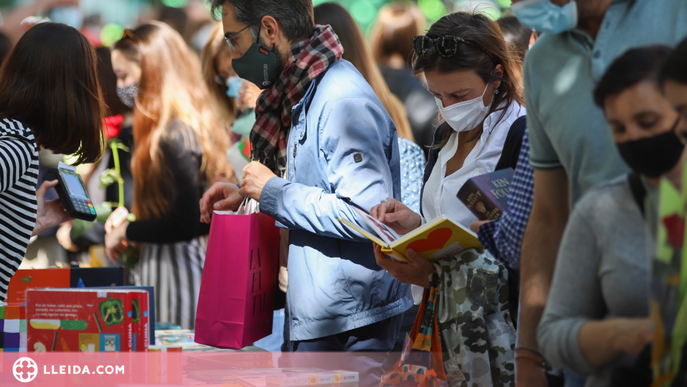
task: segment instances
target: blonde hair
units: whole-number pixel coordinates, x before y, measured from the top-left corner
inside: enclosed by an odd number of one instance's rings
[[[199,61],[176,31],[163,23],[151,21],[136,28],[113,46],[113,50],[120,50],[127,59],[139,63],[142,71],[138,95],[134,111],[134,134],[135,148],[132,158],[132,173],[134,177],[134,212],[139,220],[164,216],[170,209],[169,188],[172,177],[170,171],[164,168],[160,146],[161,139],[168,135],[167,127],[177,118],[191,129],[197,140],[184,135],[184,141],[191,146],[196,142],[202,150],[201,174],[209,181],[213,181],[220,174],[234,175],[225,155],[230,143],[227,133],[219,124],[215,107],[211,102],[207,88],[202,81]]]
[[[210,34],[201,54],[201,64],[204,81],[210,93],[210,97],[218,107],[217,115],[224,126],[227,128],[231,127],[236,118],[237,104],[236,99],[226,96],[227,86],[218,84],[215,80],[217,73],[216,61],[219,54],[225,51],[228,52],[231,50],[224,40],[223,29],[221,23],[216,23]]]

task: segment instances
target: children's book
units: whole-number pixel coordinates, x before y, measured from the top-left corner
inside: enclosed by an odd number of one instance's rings
[[[453,222],[445,216],[438,217],[407,234],[402,236],[389,227],[380,222],[361,209],[353,207],[376,234],[374,235],[357,225],[345,219],[338,220],[350,227],[382,247],[382,251],[393,259],[402,262],[408,262],[406,255],[406,250],[411,249],[424,259],[433,262],[439,259],[451,256],[465,249],[476,248],[483,248],[476,234],[460,225]]]

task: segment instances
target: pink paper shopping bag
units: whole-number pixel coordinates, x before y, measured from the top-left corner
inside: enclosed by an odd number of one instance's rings
[[[232,213],[215,212],[213,215],[198,303],[195,330],[195,339],[197,343],[223,348],[237,349],[242,348],[272,333],[273,307],[279,267],[279,230],[275,225],[275,220],[261,213],[253,213],[249,215],[239,215]]]

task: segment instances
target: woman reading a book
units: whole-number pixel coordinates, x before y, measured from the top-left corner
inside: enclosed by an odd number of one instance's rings
[[[467,229],[476,217],[457,197],[458,190],[472,177],[494,172],[502,153],[510,128],[519,117],[525,115],[515,57],[511,55],[498,25],[484,15],[459,12],[444,16],[430,28],[427,35],[414,38],[414,73],[424,73],[430,92],[434,95],[444,123],[437,129],[424,180],[420,214],[415,213],[401,203],[390,198],[372,209],[371,215],[401,234],[407,234],[429,221],[443,216]],[[389,260],[376,246],[377,263],[400,281],[428,288],[431,278],[439,278],[436,315],[442,346],[444,365],[449,380],[468,380],[470,385],[514,385],[514,362],[515,332],[509,310],[507,269],[481,249],[465,249],[432,265],[410,249],[406,251],[407,264]],[[432,249],[443,249],[441,240],[427,240]]]
[[[664,176],[676,186],[680,186],[682,175],[681,161],[686,153],[681,137],[678,114],[659,90],[656,79],[660,69],[672,50],[666,46],[649,46],[630,50],[611,64],[597,85],[594,94],[595,103],[603,109],[620,154],[634,173],[623,175],[591,190],[578,202],[570,216],[559,250],[549,298],[537,331],[538,344],[545,358],[554,365],[588,377],[586,386],[609,386],[616,369],[626,380],[613,385],[638,385],[636,376],[628,378],[625,367],[631,366],[650,340],[652,330],[649,318],[650,293],[649,262],[647,258],[647,245],[643,211],[648,221],[658,215],[657,210],[645,205],[646,186],[658,186],[660,176]],[[652,273],[657,279],[664,270],[656,264]],[[665,280],[654,281],[653,287],[661,287]],[[671,321],[661,324],[669,333]]]

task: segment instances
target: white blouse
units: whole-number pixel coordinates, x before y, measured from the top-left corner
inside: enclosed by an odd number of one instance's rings
[[[449,176],[445,176],[447,163],[455,154],[458,148],[458,133],[452,133],[446,145],[440,150],[437,161],[424,188],[422,203],[422,208],[424,220],[431,220],[443,214],[453,221],[467,228],[471,223],[478,219],[472,213],[457,197],[457,193],[468,180],[473,177],[493,172],[501,156],[506,139],[513,122],[521,116],[526,115],[526,109],[514,101],[510,106],[504,116],[502,110],[489,114],[483,124],[483,132],[479,140],[465,160],[461,168]]]

